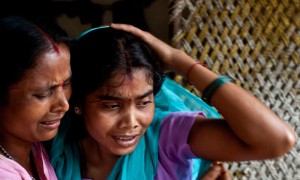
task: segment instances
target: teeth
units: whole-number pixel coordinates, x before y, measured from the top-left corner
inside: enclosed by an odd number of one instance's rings
[[[53,124],[55,122],[51,121],[46,121],[48,122],[43,122],[43,124]]]
[[[117,137],[117,139],[124,141],[131,140],[134,138],[132,137]]]

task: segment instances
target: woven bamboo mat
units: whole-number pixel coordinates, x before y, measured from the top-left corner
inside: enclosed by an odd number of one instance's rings
[[[237,84],[253,94],[265,103],[282,118],[293,127],[299,138],[300,136],[300,24],[300,0],[229,0],[174,0],[170,2],[169,10],[170,18],[170,26],[172,30],[172,37],[171,42],[173,46],[184,51],[198,61],[206,63],[210,69],[217,73],[229,75],[235,79]],[[239,163],[225,163],[234,179],[275,179],[300,180],[300,140],[297,140],[295,147],[283,157],[274,160],[243,162]],[[201,95],[180,76],[176,76],[175,79],[184,84],[186,88],[199,95]]]

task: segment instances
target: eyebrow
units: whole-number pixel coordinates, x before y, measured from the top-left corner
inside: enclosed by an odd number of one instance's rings
[[[59,84],[51,85],[47,86],[42,88],[41,91],[49,91],[54,89],[60,86],[61,83],[57,83]],[[71,76],[68,76],[70,77],[62,82],[65,82],[70,81],[71,80]]]
[[[127,100],[127,98],[119,97],[120,96],[106,95],[101,95],[97,97],[102,100]],[[143,94],[136,97],[135,99],[142,99],[148,96],[153,93],[153,89],[150,90]]]
[[[58,87],[61,86],[62,83],[58,83],[58,84],[50,86],[50,89],[53,89]],[[71,80],[71,77],[70,77],[62,82],[64,82],[64,83]]]

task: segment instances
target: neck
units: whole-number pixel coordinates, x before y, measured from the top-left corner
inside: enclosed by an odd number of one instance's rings
[[[24,169],[26,169],[29,174],[32,175],[33,169],[36,169],[32,166],[34,166],[33,160],[31,156],[31,150],[33,143],[26,142],[15,139],[15,141],[11,139],[7,140],[9,138],[5,138],[2,136],[0,140],[0,153],[6,157],[16,162],[21,165]]]
[[[7,140],[9,141],[1,140],[0,139],[0,144],[3,148],[8,154],[8,155],[12,157],[13,159],[14,160],[20,164],[24,164],[25,163],[30,162],[30,156],[31,150],[33,143],[32,143],[17,141]]]
[[[112,154],[108,152],[104,149],[95,141],[91,138],[90,137],[81,141],[81,153],[85,162],[81,165],[85,166],[85,172],[82,173],[87,177],[85,178],[100,179],[107,179],[108,175],[109,175],[120,156],[117,156]]]

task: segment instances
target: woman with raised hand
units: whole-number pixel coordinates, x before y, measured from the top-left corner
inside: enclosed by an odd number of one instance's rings
[[[0,18],[0,41],[2,45],[0,50],[3,64],[0,67],[0,170],[0,179],[32,179],[53,180],[57,178],[51,165],[47,154],[41,142],[51,139],[56,135],[61,120],[65,113],[69,108],[68,100],[71,94],[70,79],[71,73],[70,62],[69,41],[65,32],[56,25],[40,21],[34,23],[18,16],[8,16]]]
[[[60,179],[189,179],[210,178],[202,175],[209,169],[210,161],[234,161],[259,160],[278,157],[289,151],[295,143],[295,134],[289,126],[273,112],[253,96],[233,83],[226,76],[219,76],[200,65],[184,53],[164,43],[148,33],[128,25],[112,25],[112,27],[100,27],[89,30],[80,35],[72,50],[72,76],[73,94],[70,101],[72,110],[54,140],[51,152],[51,161]],[[205,95],[204,100],[216,107],[224,119],[220,118],[219,114],[214,109],[173,81],[165,76],[161,68],[161,62],[166,67],[184,75]],[[215,167],[218,171],[223,173],[222,167]]]

